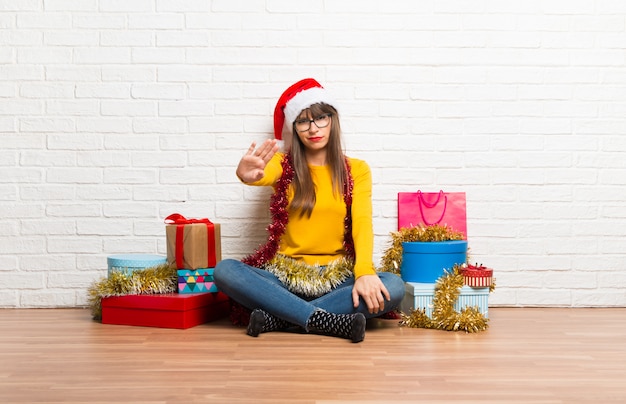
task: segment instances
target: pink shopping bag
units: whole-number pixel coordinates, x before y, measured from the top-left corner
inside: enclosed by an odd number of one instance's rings
[[[418,190],[417,192],[398,192],[398,230],[405,228],[409,228],[421,225],[427,226],[436,224],[445,225],[454,230],[463,233],[467,240],[466,197],[465,192],[446,192],[442,191],[436,192],[423,192]]]

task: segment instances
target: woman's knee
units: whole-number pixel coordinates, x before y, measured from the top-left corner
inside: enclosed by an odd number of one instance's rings
[[[219,283],[227,277],[229,271],[232,271],[233,267],[240,261],[233,259],[224,259],[217,263],[214,269],[213,276],[215,281]]]
[[[397,275],[387,272],[378,273],[390,295],[392,301],[401,301],[404,296],[405,292],[405,283],[402,278]]]

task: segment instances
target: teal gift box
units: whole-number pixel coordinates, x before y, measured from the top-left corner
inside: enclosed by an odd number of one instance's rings
[[[181,269],[177,270],[178,280],[178,293],[185,294],[207,292],[217,292],[218,290],[213,281],[213,274],[214,268],[207,268],[203,269]]]
[[[129,275],[134,271],[153,267],[166,264],[167,260],[165,256],[145,254],[122,254],[118,255],[112,255],[107,257],[108,271],[109,276],[114,271],[124,272]]]
[[[423,310],[428,317],[432,319],[434,293],[436,284],[434,283],[423,283],[405,282],[405,295],[400,305],[401,311],[407,314],[416,309]],[[477,307],[480,312],[488,319],[488,307],[489,287],[473,287],[465,285],[461,288],[459,297],[454,307],[455,311],[459,312],[466,307]]]

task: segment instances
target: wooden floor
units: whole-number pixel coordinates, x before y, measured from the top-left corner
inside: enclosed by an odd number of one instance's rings
[[[254,339],[224,320],[184,330],[105,325],[92,321],[86,309],[0,309],[0,403],[213,403],[486,403],[626,403],[626,309],[490,308],[490,329],[482,333],[470,334],[399,327],[394,320],[376,320],[369,323],[365,340],[357,345],[338,338],[290,333],[268,333]]]

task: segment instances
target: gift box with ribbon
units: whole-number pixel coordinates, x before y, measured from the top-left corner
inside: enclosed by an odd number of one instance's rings
[[[461,268],[460,271],[464,278],[464,284],[472,287],[477,288],[490,287],[493,282],[493,270],[485,267],[481,265],[475,264],[477,265],[468,265]]]
[[[213,280],[213,274],[214,268],[203,269],[189,270],[185,269],[177,271],[178,279],[178,292],[184,294],[189,293],[212,292],[217,292],[218,290]]]
[[[189,219],[177,213],[169,216],[165,219],[166,227],[167,262],[178,269],[189,269],[214,268],[221,259],[221,239],[220,224],[212,223],[208,218],[196,219]]]

